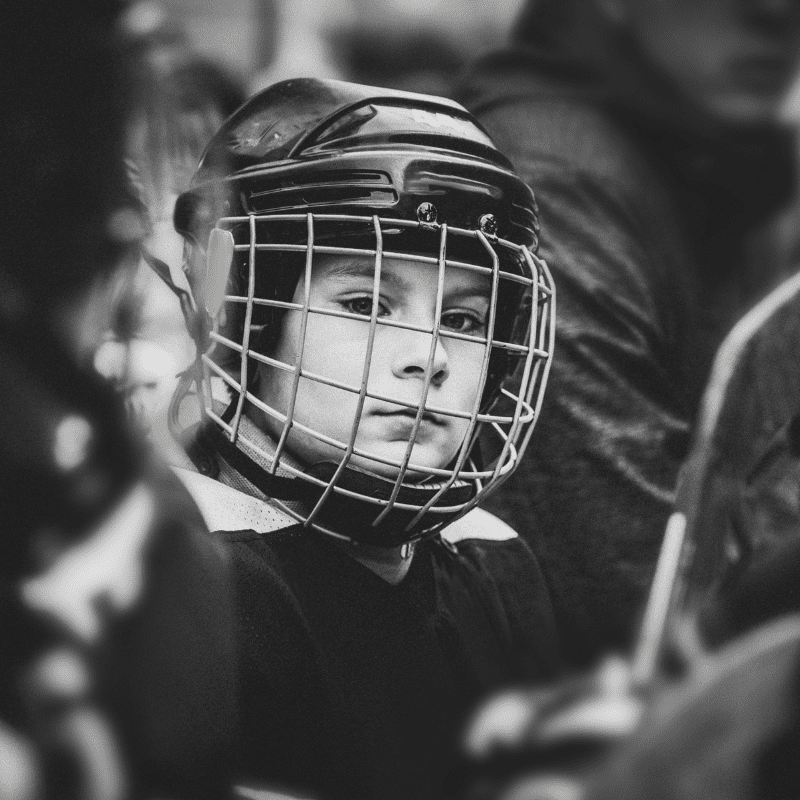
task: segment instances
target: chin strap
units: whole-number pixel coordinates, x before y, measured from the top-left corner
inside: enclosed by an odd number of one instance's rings
[[[437,513],[437,509],[463,506],[475,495],[475,487],[470,483],[459,481],[446,490],[423,518],[410,529],[406,529],[419,512],[442,488],[442,483],[403,485],[397,495],[394,507],[378,525],[372,524],[386,506],[333,491],[318,514],[319,524],[337,531],[345,520],[352,539],[366,544],[392,546],[402,545],[437,532],[453,518],[454,513]],[[346,468],[337,480],[337,487],[349,492],[377,500],[389,501],[394,491],[396,481],[371,474],[358,469]],[[322,462],[307,469],[308,474],[327,483],[332,479],[338,467],[336,463]],[[397,505],[412,505],[411,509],[402,508]]]
[[[150,253],[146,248],[141,247],[141,256],[144,261],[176,296],[189,334],[196,344],[198,352],[205,352],[209,345],[209,333],[212,328],[211,320],[206,310],[195,305],[188,291],[174,283],[169,266],[162,260]]]

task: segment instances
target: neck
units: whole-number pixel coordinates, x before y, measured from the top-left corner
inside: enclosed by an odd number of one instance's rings
[[[398,547],[386,548],[360,544],[354,544],[344,541],[336,540],[339,545],[349,555],[391,585],[397,585],[406,577],[412,562],[415,550],[414,543],[409,544]]]

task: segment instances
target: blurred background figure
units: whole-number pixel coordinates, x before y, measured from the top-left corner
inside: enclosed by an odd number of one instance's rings
[[[671,516],[637,642],[628,660],[608,657],[598,669],[555,687],[516,692],[495,699],[477,714],[465,743],[478,768],[470,800],[629,798],[750,800],[799,796],[800,770],[796,755],[800,741],[800,514],[800,438],[800,273],[795,273],[777,286],[736,324],[718,351],[701,406],[690,455],[681,471],[675,512]],[[729,554],[743,548],[754,552],[730,569]]]
[[[339,32],[337,39],[348,56],[348,64],[353,80],[435,94],[452,95],[454,82],[465,65],[478,54],[500,44],[506,37],[520,4],[519,0],[501,0],[490,5],[476,0],[438,0],[432,3],[421,0],[382,0],[376,3],[369,0],[351,0],[356,6],[358,23],[349,30]]]
[[[800,40],[800,5],[785,0],[529,0],[515,25],[510,46],[477,62],[461,95],[535,191],[541,212],[544,251],[559,292],[559,347],[550,376],[555,386],[543,411],[535,446],[528,449],[521,468],[487,504],[529,537],[548,573],[567,644],[576,663],[592,661],[604,648],[629,646],[652,575],[700,399],[715,350],[733,323],[792,267],[765,230],[796,193],[794,134],[777,116],[795,72]]]
[[[298,2],[275,0],[277,12],[276,47],[271,62],[253,81],[253,89],[261,89],[278,80],[301,76],[344,79],[369,84],[440,95],[451,95],[454,81],[462,68],[476,53],[502,43],[520,0],[503,0],[491,6],[472,0],[305,0]]]
[[[297,77],[312,77],[338,79],[345,79],[347,72],[346,57],[337,46],[333,36],[337,30],[348,29],[354,22],[355,8],[350,0],[339,0],[335,2],[322,2],[314,0],[270,0],[271,12],[269,20],[261,19],[272,27],[269,51],[260,53],[265,65],[256,71],[249,85],[250,92],[255,93],[279,81]]]
[[[128,8],[123,19],[128,33],[125,49],[125,67],[130,80],[127,95],[129,103],[126,148],[129,177],[143,208],[146,228],[143,246],[145,253],[137,268],[122,272],[115,296],[113,326],[95,360],[100,372],[120,383],[134,421],[171,463],[183,463],[184,456],[167,431],[167,410],[180,373],[192,362],[195,354],[176,295],[146,260],[158,259],[168,269],[171,282],[186,287],[181,268],[183,247],[181,237],[174,231],[172,216],[175,199],[186,187],[207,142],[226,117],[243,101],[244,95],[233,72],[191,50],[184,34],[152,3],[137,3]]]
[[[229,783],[229,744],[235,712],[226,567],[195,506],[169,471],[146,454],[128,430],[121,401],[93,369],[94,351],[111,322],[116,274],[135,265],[146,225],[124,173],[124,84],[115,28],[119,7],[110,0],[33,1],[18,7],[0,31],[5,67],[0,74],[0,164],[2,227],[0,242],[0,483],[0,747],[0,796],[15,800],[221,797]]]
[[[245,80],[251,93],[278,81],[295,77],[331,78],[450,95],[453,81],[464,64],[478,53],[502,43],[523,0],[499,0],[491,5],[471,0],[263,0],[164,0],[140,5],[142,19],[168,18],[185,30],[192,50],[219,62]]]

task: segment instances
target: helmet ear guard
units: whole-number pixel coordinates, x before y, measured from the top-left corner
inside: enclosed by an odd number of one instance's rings
[[[210,317],[216,318],[222,307],[233,261],[235,245],[234,238],[230,231],[214,227],[209,235],[206,260],[207,267],[203,289],[204,306]]]
[[[195,259],[192,292],[212,321],[208,347],[198,352],[196,381],[204,438],[215,455],[248,483],[251,491],[264,496],[304,524],[334,536],[377,545],[397,546],[437,531],[466,512],[510,475],[527,443],[540,406],[552,354],[554,292],[547,266],[528,248],[536,241],[535,206],[529,189],[501,162],[486,161],[485,133],[472,151],[440,136],[434,145],[356,145],[350,130],[350,146],[325,155],[316,144],[314,158],[268,159],[213,180],[201,168],[195,188],[178,200],[175,225],[190,238],[186,254]],[[302,331],[311,322],[331,315],[360,320],[369,342],[397,323],[377,315],[383,263],[415,262],[438,271],[437,316],[442,313],[442,284],[453,269],[483,274],[491,287],[488,318],[482,335],[441,327],[438,317],[432,329],[418,329],[432,338],[421,398],[416,405],[377,393],[368,386],[371,344],[367,347],[361,383],[313,374],[304,363],[301,340],[295,364],[276,360],[275,346],[287,314],[299,315]],[[373,308],[371,316],[329,311],[310,302],[308,286],[320,258],[341,257],[372,261],[374,279]],[[439,408],[428,398],[435,342],[458,347],[460,339],[481,348],[480,391],[469,411]],[[349,439],[337,440],[292,416],[300,379],[330,385],[354,399],[357,407]],[[357,439],[363,406],[370,401],[408,407],[415,423],[404,456],[392,458],[359,447]],[[415,439],[425,413],[461,419],[465,434],[451,463],[434,468],[414,463]],[[258,394],[258,372],[264,367],[289,375],[295,389],[289,407],[273,408]],[[341,456],[301,465],[290,451],[292,430],[323,444]],[[341,202],[328,201],[313,209],[302,203],[332,176],[342,188]],[[361,170],[381,186],[377,194],[360,188]],[[464,131],[472,124],[464,109],[447,104],[446,113],[464,116]],[[225,147],[231,138],[224,128],[208,148]],[[413,112],[418,96],[402,93],[402,100]],[[252,419],[270,418],[270,437]],[[427,116],[419,114],[408,124],[426,124]],[[226,188],[226,201],[220,206],[220,185]],[[514,392],[504,385],[514,372]],[[197,245],[209,230],[207,249]],[[381,205],[390,194],[395,198],[388,208]],[[212,387],[225,385],[227,397]],[[220,164],[219,152],[207,160]]]

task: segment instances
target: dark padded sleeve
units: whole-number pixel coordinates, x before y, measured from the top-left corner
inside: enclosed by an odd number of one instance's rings
[[[511,669],[507,680],[534,682],[553,680],[562,670],[561,646],[553,614],[553,606],[548,587],[536,557],[527,543],[521,538],[502,541],[470,539],[458,544],[459,554],[474,566],[486,585],[491,584],[496,592],[510,639]]]

